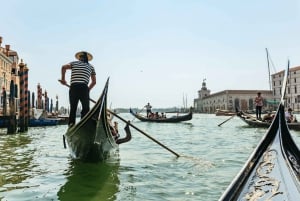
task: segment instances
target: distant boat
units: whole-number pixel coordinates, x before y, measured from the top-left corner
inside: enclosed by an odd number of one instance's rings
[[[141,121],[146,122],[164,123],[176,123],[184,121],[188,121],[192,119],[193,113],[192,109],[190,109],[190,110],[187,114],[183,115],[174,115],[170,117],[166,117],[152,118],[147,118],[147,117],[142,115],[135,112],[130,108],[130,112],[133,116]]]
[[[237,113],[227,110],[223,110],[217,109],[215,113],[216,116],[232,116],[236,114]]]
[[[39,127],[52,126],[61,125],[62,120],[59,118],[41,118],[37,119],[33,118],[30,118],[28,122],[28,127]],[[9,124],[9,118],[8,116],[4,118],[1,118],[0,121],[0,128],[7,128]]]
[[[51,126],[55,126],[60,124],[61,119],[57,118],[45,118],[35,119],[31,118],[30,120],[29,118],[29,122],[28,126],[31,127],[36,127]]]
[[[237,111],[236,115],[244,122],[248,125],[252,127],[256,127],[269,128],[271,124],[271,122],[269,121],[264,121],[257,119],[253,116],[246,113],[242,111]],[[300,131],[300,122],[294,122],[290,123],[287,123],[288,127],[293,130]]]

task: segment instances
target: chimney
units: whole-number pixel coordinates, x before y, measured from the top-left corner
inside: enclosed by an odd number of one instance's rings
[[[9,54],[8,54],[10,49],[10,45],[5,45],[6,52],[6,56],[9,56]]]
[[[0,35],[0,47],[1,49],[2,39],[3,39]]]

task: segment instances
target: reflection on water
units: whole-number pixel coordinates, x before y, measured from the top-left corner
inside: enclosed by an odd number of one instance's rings
[[[57,195],[58,195],[59,200],[63,201],[84,200],[93,200],[97,201],[102,200],[116,200],[116,194],[119,190],[119,186],[120,182],[118,177],[119,161],[118,159],[114,159],[105,162],[95,163],[85,163],[78,161],[71,161],[69,168],[65,173],[67,180],[65,184],[61,187]]]
[[[101,200],[120,201],[145,200],[161,200],[210,201],[217,200],[241,168],[267,129],[260,129],[244,127],[244,123],[237,118],[232,119],[221,126],[217,125],[229,118],[212,115],[194,114],[192,121],[175,124],[153,124],[134,121],[133,124],[169,148],[180,154],[179,158],[132,128],[132,141],[120,145],[118,155],[105,162],[99,163],[83,163],[71,159],[68,149],[64,149],[62,136],[67,130],[67,125],[43,128],[29,128],[28,133],[20,133],[13,135],[6,135],[6,130],[2,135],[0,130],[0,201],[50,201]],[[296,142],[300,146],[300,132],[291,131]],[[131,114],[122,114],[125,119],[132,119]],[[119,122],[120,129],[126,125]]]
[[[29,135],[23,134],[10,135],[2,134],[0,136],[0,154],[1,158],[0,163],[0,192],[12,190],[14,188],[23,188],[20,186],[18,187],[14,185],[20,183],[33,175],[31,171],[33,167],[32,162],[33,154],[36,149],[28,146],[32,140]]]

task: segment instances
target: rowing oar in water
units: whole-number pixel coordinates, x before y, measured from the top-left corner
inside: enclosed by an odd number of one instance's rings
[[[158,141],[140,129],[138,128],[134,125],[124,119],[117,114],[112,111],[108,109],[107,110],[107,111],[118,118],[126,123],[128,123],[131,127],[135,129],[147,137],[161,146],[171,152],[175,155],[177,156],[175,157],[180,157],[180,155],[175,152]]]
[[[123,118],[114,112],[108,109],[107,110],[107,111],[121,120],[126,123],[130,126],[138,131],[142,134],[144,135],[161,146],[166,149],[172,153],[177,157],[179,157],[181,156],[169,148],[152,137],[140,129],[138,128],[134,125],[129,122],[131,121],[128,121]],[[91,102],[95,103],[97,102],[92,99],[90,99]],[[67,84],[63,84],[66,85],[67,87],[71,87]],[[61,82],[60,80],[57,81]]]
[[[137,113],[135,114],[137,114],[141,113],[145,107],[145,106]],[[135,115],[134,118],[130,121],[133,121],[136,117]]]
[[[232,115],[232,116],[223,122],[218,125],[219,126],[220,126],[228,121],[234,117],[236,115]]]

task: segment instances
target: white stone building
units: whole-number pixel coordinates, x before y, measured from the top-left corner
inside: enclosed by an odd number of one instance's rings
[[[274,110],[277,106],[277,104],[274,104],[274,97],[272,91],[268,90],[226,90],[211,94],[209,89],[207,89],[205,80],[203,80],[202,87],[198,92],[198,98],[194,99],[194,108],[195,112],[206,113],[215,113],[217,109],[230,111],[235,112],[237,108],[244,111],[251,111],[255,110],[254,100],[258,92],[261,92],[262,96],[264,99],[264,105],[263,110]]]
[[[264,110],[276,110],[281,97],[281,93],[282,83],[284,76],[285,70],[280,71],[271,75],[272,87],[272,91],[266,90],[226,90],[211,94],[209,89],[207,89],[206,85],[205,80],[203,80],[202,87],[198,92],[198,98],[194,99],[194,104],[195,112],[208,113],[214,113],[217,109],[224,110],[235,111],[236,107],[242,110],[255,110],[254,99],[258,93],[256,92],[261,92],[264,99]],[[295,112],[300,112],[300,65],[289,69],[289,73],[287,87],[285,97],[285,107],[291,107]]]
[[[290,68],[289,72],[288,79],[287,87],[285,97],[286,102],[286,107],[290,107],[295,111],[300,111],[300,65],[296,67]],[[272,88],[275,99],[278,100],[281,98],[281,93],[282,83],[285,71],[286,70],[283,70],[279,72],[271,75],[272,84]]]

